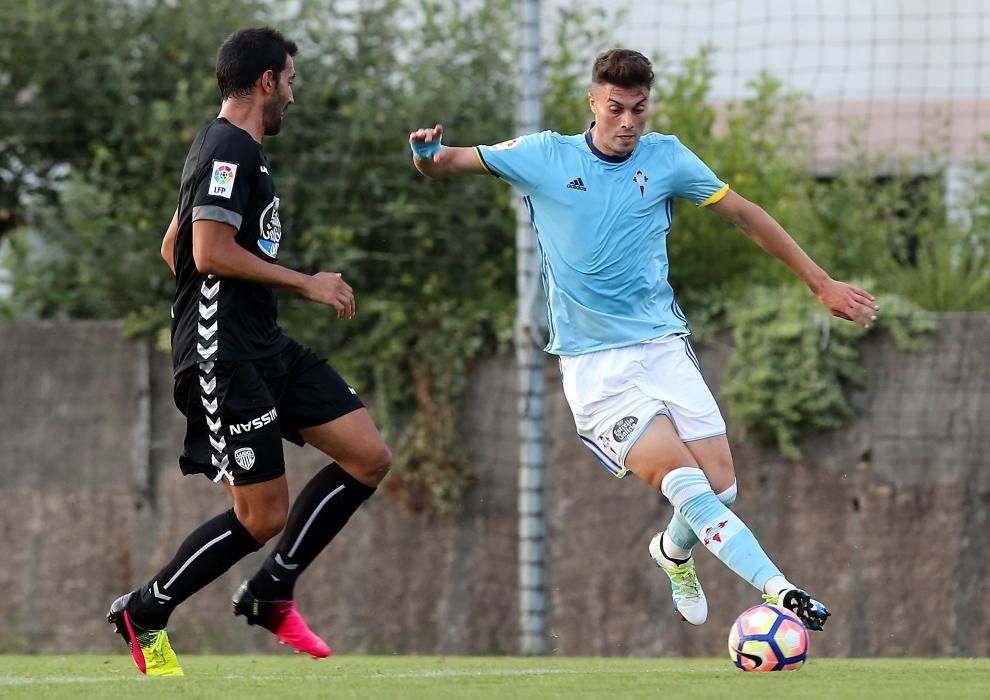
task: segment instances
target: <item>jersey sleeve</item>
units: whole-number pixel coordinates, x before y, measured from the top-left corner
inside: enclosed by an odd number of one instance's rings
[[[678,140],[674,140],[674,146],[672,168],[673,173],[672,182],[672,191],[675,196],[690,200],[699,206],[707,206],[715,203],[722,199],[729,190],[729,186],[718,178],[714,173],[697,155]]]
[[[211,160],[201,171],[198,181],[194,185],[194,193],[192,207],[192,221],[207,220],[228,224],[239,230],[250,201],[256,167],[257,151],[253,145],[241,139],[228,138],[221,141],[214,147]]]
[[[507,181],[524,195],[529,195],[538,189],[553,147],[552,131],[545,131],[516,138],[491,146],[484,145],[476,147],[476,152],[486,170],[492,174]]]

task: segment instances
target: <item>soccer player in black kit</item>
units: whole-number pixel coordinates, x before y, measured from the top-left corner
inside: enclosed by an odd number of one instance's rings
[[[294,604],[293,587],[299,576],[374,491],[390,467],[391,454],[358,396],[325,361],[283,333],[277,324],[276,288],[291,290],[336,310],[339,319],[349,319],[355,312],[354,292],[337,272],[306,275],[276,264],[282,235],[278,196],[261,141],[280,132],[284,112],[293,102],[295,44],[271,28],[242,29],[229,37],[218,51],[216,73],[222,100],[220,115],[196,136],[184,165],[178,207],[163,239],[162,255],[176,276],[172,331],[176,405],[188,421],[180,464],[183,474],[201,473],[226,487],[234,506],[193,530],[168,563],[145,584],[113,601],[107,619],[126,640],[138,669],[149,675],[183,675],[165,629],[175,607],[281,532],[280,539],[258,572],[240,586],[233,599],[234,613],[273,632],[280,641],[317,658],[329,656],[329,646],[309,629]],[[332,460],[306,484],[290,510],[281,439],[314,446]]]

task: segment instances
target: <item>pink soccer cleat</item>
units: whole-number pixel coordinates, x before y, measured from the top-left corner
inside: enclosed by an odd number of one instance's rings
[[[298,653],[308,653],[313,659],[326,658],[332,654],[330,647],[310,629],[298,611],[294,600],[265,601],[257,598],[251,590],[246,580],[240,587],[232,599],[234,615],[244,615],[250,625],[259,625],[275,634],[280,643],[290,646]]]

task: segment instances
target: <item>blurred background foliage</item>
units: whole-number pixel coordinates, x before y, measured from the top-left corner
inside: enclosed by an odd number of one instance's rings
[[[411,508],[453,512],[472,477],[457,434],[460,402],[472,361],[510,347],[515,295],[513,192],[490,177],[427,181],[413,170],[406,141],[409,130],[443,121],[449,144],[496,143],[514,135],[516,14],[511,0],[458,3],[429,0],[362,1],[353,11],[331,11],[321,2],[212,1],[27,0],[5,9],[0,58],[0,281],[0,318],[126,318],[131,332],[153,335],[166,345],[173,281],[158,252],[161,236],[175,206],[182,163],[193,137],[219,110],[213,70],[216,49],[231,30],[272,23],[298,42],[296,100],[281,136],[265,141],[282,201],[285,242],[281,263],[304,271],[339,270],[356,290],[359,313],[344,324],[323,307],[284,297],[281,318],[286,331],[323,353],[367,397],[398,457],[390,491]],[[652,129],[677,135],[741,194],[763,205],[836,279],[868,278],[896,310],[885,323],[902,339],[925,332],[919,312],[990,309],[990,195],[984,168],[974,164],[960,213],[947,213],[939,154],[914,163],[866,159],[852,142],[845,165],[830,178],[811,177],[810,125],[799,96],[768,73],[752,84],[746,100],[713,106],[707,98],[715,68],[707,51],[677,65],[657,55]],[[849,323],[825,318],[794,275],[719,218],[681,201],[669,243],[674,287],[701,340],[732,329],[737,346],[724,393],[733,417],[748,436],[793,453],[802,430],[835,427],[848,410],[843,393],[859,381],[857,345],[864,335]],[[615,23],[600,12],[569,10],[561,13],[545,55],[545,124],[560,133],[584,130],[590,118],[586,100],[591,60],[599,50],[622,43],[608,33]]]

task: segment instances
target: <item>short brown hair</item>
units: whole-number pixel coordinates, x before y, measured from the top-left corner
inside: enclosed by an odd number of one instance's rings
[[[654,81],[654,74],[651,62],[648,58],[639,52],[633,50],[617,48],[605,51],[599,54],[595,60],[592,72],[592,84],[599,84],[605,83],[623,88],[633,88],[644,87],[649,91]]]

